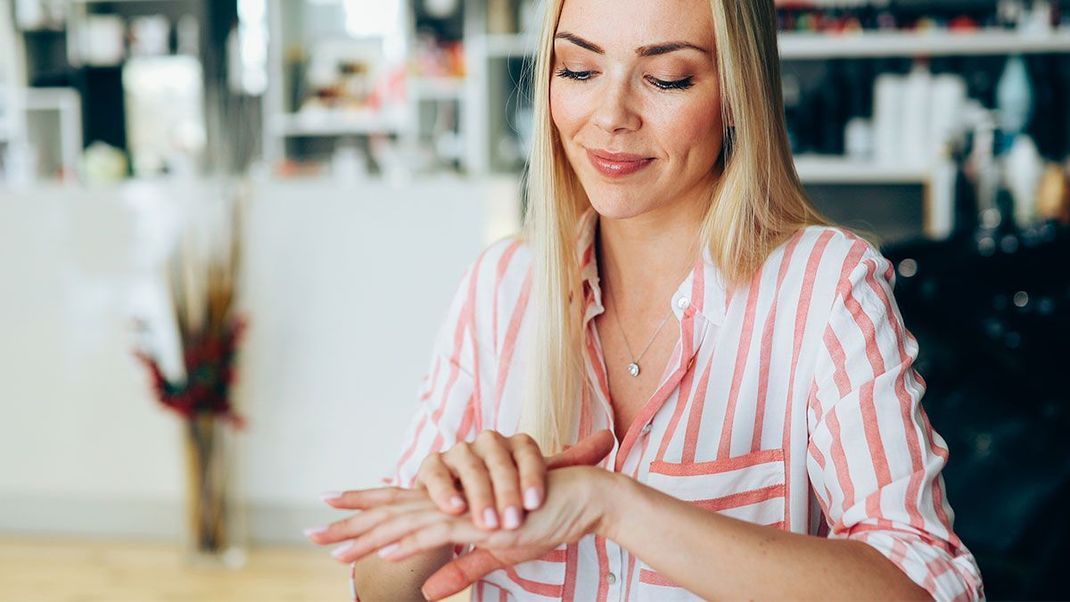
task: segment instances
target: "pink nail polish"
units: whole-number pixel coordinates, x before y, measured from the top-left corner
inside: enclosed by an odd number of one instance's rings
[[[352,542],[348,542],[337,547],[332,550],[331,555],[336,558],[340,558],[352,549],[354,545]]]
[[[327,531],[328,527],[323,526],[319,527],[309,528],[303,530],[304,536],[309,537],[321,534]]]
[[[518,508],[511,506],[505,510],[504,525],[506,529],[516,529],[520,524],[520,514]]]
[[[540,500],[538,490],[534,487],[529,487],[525,493],[524,498],[524,508],[530,511],[537,509]]]
[[[325,502],[336,500],[342,497],[342,493],[335,491],[331,491],[329,492],[325,492],[320,494],[320,499]]]
[[[390,544],[386,546],[379,550],[378,555],[383,558],[388,557],[399,549],[399,544]]]
[[[484,510],[483,515],[483,519],[484,525],[488,527],[493,529],[498,527],[498,521],[497,514],[493,508],[489,507]]]
[[[459,496],[454,496],[450,501],[452,507],[459,509],[464,507],[464,503],[463,499]]]

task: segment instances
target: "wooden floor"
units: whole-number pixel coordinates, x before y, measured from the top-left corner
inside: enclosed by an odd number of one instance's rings
[[[337,563],[324,550],[293,548],[252,548],[244,568],[237,570],[217,568],[192,568],[183,563],[178,545],[173,544],[130,541],[0,538],[0,600],[30,602],[321,602],[349,600],[348,568]],[[458,594],[450,602],[467,601],[467,594]]]

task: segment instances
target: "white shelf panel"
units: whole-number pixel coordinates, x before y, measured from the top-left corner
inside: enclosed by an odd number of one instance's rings
[[[980,55],[1054,53],[1070,53],[1070,29],[1061,29],[1044,34],[1025,34],[1014,31],[944,32],[871,32],[840,34],[806,33],[779,33],[781,59],[860,58],[927,56]],[[514,34],[491,34],[484,37],[487,55],[495,58],[532,55],[536,45],[534,36]]]
[[[424,100],[458,100],[463,98],[465,87],[465,78],[461,77],[412,77],[407,80],[408,91],[413,98]]]
[[[928,182],[930,174],[927,168],[896,165],[883,165],[868,161],[857,160],[836,156],[800,155],[795,157],[796,168],[803,183],[826,184],[916,184],[921,185]]]
[[[397,115],[374,112],[330,110],[303,113],[283,114],[274,115],[270,121],[270,126],[273,134],[285,137],[312,136],[365,135],[383,133],[397,133],[403,130],[402,119]]]
[[[827,34],[783,33],[778,36],[781,59],[862,58],[889,57],[990,55],[1070,52],[1070,30],[1061,29],[1045,34],[1025,34],[1014,31],[950,32],[944,31],[915,33],[911,32],[876,32],[835,35]]]
[[[524,34],[488,34],[483,37],[487,57],[495,58],[522,57],[535,55],[536,39],[534,35]]]

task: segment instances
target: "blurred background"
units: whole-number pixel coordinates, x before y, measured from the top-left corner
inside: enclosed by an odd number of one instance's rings
[[[328,600],[347,596],[348,572],[303,538],[300,530],[342,517],[319,501],[321,491],[375,486],[391,469],[424,383],[431,342],[462,271],[485,245],[518,230],[524,204],[521,182],[531,135],[530,64],[541,5],[533,0],[0,0],[0,600]],[[1068,598],[1059,562],[1070,554],[1070,403],[1066,375],[1070,360],[1070,2],[1063,0],[801,0],[777,2],[786,115],[799,173],[817,206],[841,224],[866,231],[897,266],[896,298],[922,349],[916,366],[928,383],[924,406],[951,449],[945,476],[959,534],[977,556],[991,599]]]

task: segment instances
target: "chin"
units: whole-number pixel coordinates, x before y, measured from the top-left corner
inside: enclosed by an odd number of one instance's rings
[[[607,190],[600,188],[592,190],[588,189],[588,198],[595,211],[604,218],[617,220],[628,219],[643,214],[652,208],[647,200],[633,191]]]

